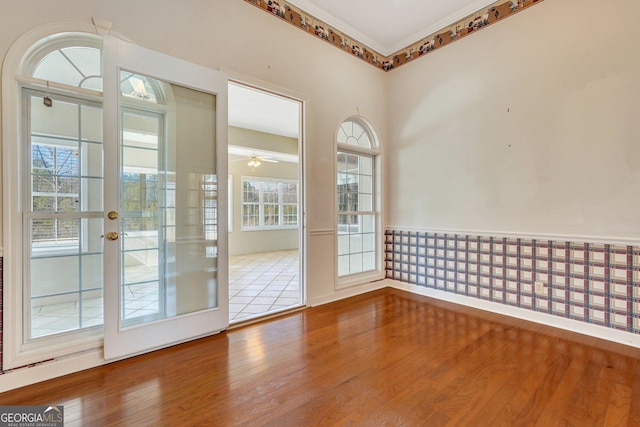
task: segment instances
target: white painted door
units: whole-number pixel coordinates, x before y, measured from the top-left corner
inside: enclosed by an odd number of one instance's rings
[[[227,78],[219,72],[127,43],[113,37],[106,37],[104,45],[104,166],[105,170],[104,267],[105,298],[104,355],[107,360],[126,357],[221,331],[228,327],[227,215]]]

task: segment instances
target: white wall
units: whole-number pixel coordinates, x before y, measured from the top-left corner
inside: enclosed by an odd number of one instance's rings
[[[272,163],[264,161],[256,168],[249,167],[247,157],[230,156],[229,173],[232,177],[232,186],[230,190],[232,195],[232,227],[228,236],[230,256],[244,254],[282,250],[297,249],[299,245],[299,233],[302,228],[279,230],[242,231],[242,177],[278,178],[299,181],[299,163],[281,161],[277,163]],[[295,138],[291,138],[244,129],[229,127],[229,145],[257,148],[262,150],[275,151],[291,154],[297,154],[298,142]]]
[[[640,102],[640,56],[637,49],[637,19],[640,14],[640,2],[633,0],[565,0],[544,2],[390,73],[388,175],[390,192],[387,206],[388,224],[395,227],[444,229],[630,238],[640,238],[640,223],[637,219],[640,203],[634,192],[640,187]]]
[[[66,0],[53,2],[46,0],[4,0],[0,6],[0,57],[4,58],[9,47],[20,35],[39,25],[62,22],[90,23],[93,16],[113,22],[112,30],[140,45],[216,69],[221,68],[238,77],[276,89],[281,88],[305,100],[305,147],[307,187],[308,260],[308,300],[320,298],[331,299],[334,294],[335,261],[334,208],[333,182],[335,130],[344,118],[355,113],[357,109],[374,124],[382,141],[386,141],[386,77],[384,73],[320,40],[272,17],[242,0],[184,0],[179,2],[166,0],[108,1]],[[13,256],[10,248],[3,248],[5,257]]]

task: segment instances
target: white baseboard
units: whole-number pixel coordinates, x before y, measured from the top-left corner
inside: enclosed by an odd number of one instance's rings
[[[17,369],[6,373],[0,376],[0,393],[70,374],[106,364],[101,350],[85,353],[47,362],[31,367]],[[56,404],[60,402],[49,402],[52,404]]]
[[[387,287],[386,279],[384,280],[380,280],[346,288],[332,292],[331,294],[314,297],[309,298],[308,303],[310,307],[321,305],[333,302],[358,295]]]
[[[487,311],[541,324],[597,338],[635,347],[640,349],[640,335],[638,335],[601,326],[525,309],[465,296],[430,288],[410,284],[386,278],[383,282],[386,286],[437,299]]]

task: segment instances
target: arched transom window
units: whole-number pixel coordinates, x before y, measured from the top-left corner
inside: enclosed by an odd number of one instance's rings
[[[337,141],[340,144],[345,144],[371,150],[375,147],[372,144],[372,138],[369,131],[360,123],[352,120],[344,122],[340,127],[338,132]]]

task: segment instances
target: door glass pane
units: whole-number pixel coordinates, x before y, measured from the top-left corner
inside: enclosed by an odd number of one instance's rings
[[[102,111],[99,105],[87,101],[26,90],[29,111],[27,159],[31,181],[26,198],[28,205],[24,215],[30,256],[25,274],[28,279],[30,322],[27,339],[102,325],[103,225],[103,178]],[[46,95],[54,100],[50,107],[45,106],[43,100]]]
[[[102,308],[102,249],[103,245],[102,232],[103,221],[101,217],[88,219],[69,219],[45,220],[35,219],[31,221],[31,247],[30,278],[31,316],[31,338],[93,326],[102,325],[102,312],[97,313],[96,307]],[[47,235],[53,229],[67,230],[65,237],[52,241]],[[89,318],[93,319],[90,324],[83,321]],[[90,307],[95,307],[89,312],[84,311]]]
[[[215,96],[129,72],[121,71],[122,106],[121,123],[120,205],[121,215],[121,324],[125,327],[217,307],[217,181],[215,165]],[[163,108],[158,108],[158,102],[168,100]]]
[[[125,111],[122,116],[121,171],[120,178],[121,210],[121,317],[130,324],[142,321],[146,318],[161,318],[160,301],[162,296],[160,274],[160,215],[158,179],[159,172],[158,163],[161,156],[159,142],[162,137],[163,116],[155,112]]]
[[[83,141],[93,143],[101,143],[102,139],[102,131],[103,127],[102,114],[102,109],[97,107],[82,105],[81,107],[81,137]],[[102,156],[100,154],[100,161]]]

